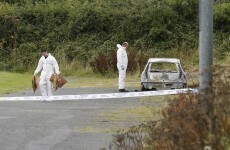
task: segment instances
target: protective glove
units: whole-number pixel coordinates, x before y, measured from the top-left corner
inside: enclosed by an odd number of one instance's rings
[[[121,65],[121,70],[124,70],[124,65]]]
[[[36,70],[34,73],[34,75],[35,77],[38,73]]]

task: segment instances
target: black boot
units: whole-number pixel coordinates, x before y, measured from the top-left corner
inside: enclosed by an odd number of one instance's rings
[[[124,89],[119,89],[119,92],[130,92]]]

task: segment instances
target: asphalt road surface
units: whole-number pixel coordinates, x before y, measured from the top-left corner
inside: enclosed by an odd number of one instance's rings
[[[115,133],[108,130],[102,130],[116,127],[117,128],[127,128],[140,123],[127,120],[126,121],[115,124],[109,120],[104,120],[100,115],[101,112],[105,113],[108,111],[124,108],[129,108],[140,105],[140,101],[139,98],[124,98],[122,99],[109,99],[87,100],[83,100],[71,101],[67,100],[47,102],[36,101],[0,102],[0,149],[3,150],[100,150],[105,149],[107,150],[112,139],[112,135]],[[117,90],[113,88],[61,88],[54,95],[83,94],[110,93],[117,92]],[[4,96],[22,96],[41,95],[38,91],[34,93],[30,90],[6,95]]]

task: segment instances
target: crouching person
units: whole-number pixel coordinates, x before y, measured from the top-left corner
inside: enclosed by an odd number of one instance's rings
[[[51,96],[53,95],[53,91],[52,84],[50,80],[52,74],[56,73],[58,75],[60,74],[59,67],[57,62],[55,58],[49,53],[47,51],[44,47],[42,50],[41,48],[41,55],[42,55],[40,59],[39,60],[38,65],[34,73],[34,77],[35,76],[42,70],[39,83],[41,95],[43,96],[43,99],[41,100],[48,100],[49,96]]]

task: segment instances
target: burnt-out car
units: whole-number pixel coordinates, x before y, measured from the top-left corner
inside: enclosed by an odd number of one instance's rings
[[[187,83],[186,74],[183,69],[179,59],[171,58],[150,58],[147,63],[142,73],[141,78],[142,91],[149,90],[159,90],[178,89],[187,87]]]

